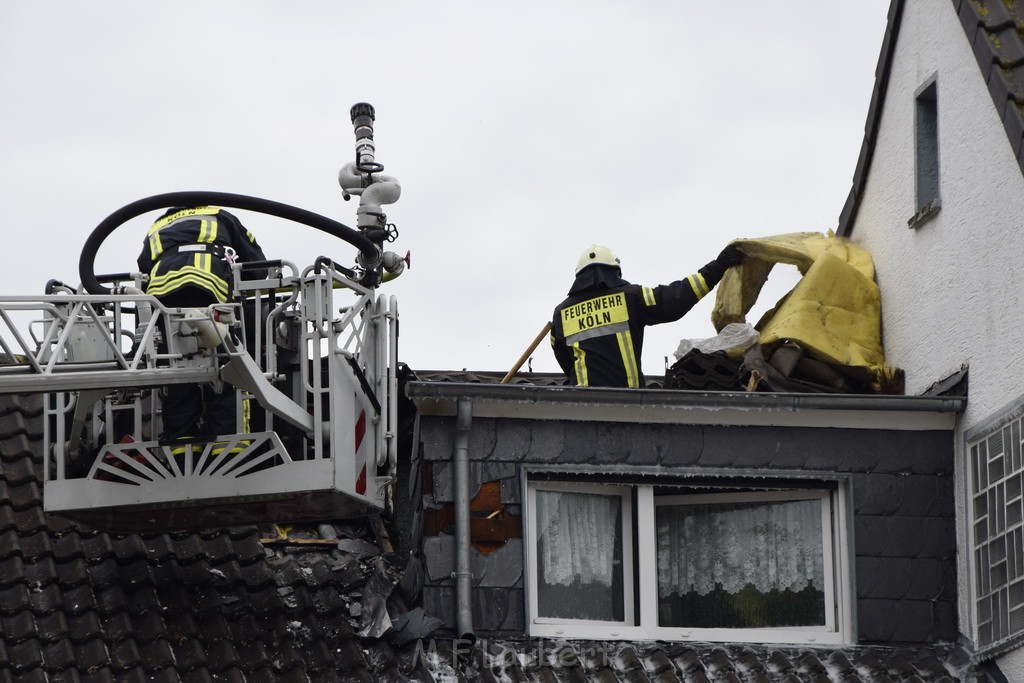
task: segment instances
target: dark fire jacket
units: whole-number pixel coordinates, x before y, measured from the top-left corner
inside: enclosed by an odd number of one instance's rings
[[[226,303],[230,296],[232,261],[247,262],[265,260],[264,253],[253,236],[234,215],[218,207],[210,206],[171,210],[152,225],[137,261],[140,271],[150,274],[146,292],[159,298],[189,290],[201,300],[208,298],[211,302]]]
[[[567,298],[554,309],[550,339],[555,356],[571,385],[614,387],[642,387],[641,356],[645,326],[676,321],[684,315],[719,283],[726,269],[716,259],[686,278],[664,286],[648,287],[632,284],[618,277],[593,278],[586,271],[607,266],[591,266],[580,273]],[[591,284],[580,285],[589,276]]]

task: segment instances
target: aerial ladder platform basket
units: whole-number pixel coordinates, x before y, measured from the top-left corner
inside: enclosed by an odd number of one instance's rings
[[[396,298],[377,293],[381,283],[402,273],[409,260],[381,248],[398,235],[380,207],[398,200],[401,186],[374,160],[372,106],[360,104],[351,109],[356,132],[356,159],[343,167],[338,177],[345,197],[360,196],[356,229],[296,207],[247,196],[213,192],[184,192],[149,197],[119,209],[93,230],[82,252],[78,289],[51,280],[42,296],[0,296],[0,348],[8,361],[0,365],[0,394],[44,393],[44,510],[108,531],[154,532],[263,523],[331,520],[371,514],[387,506],[396,471],[398,312]],[[302,269],[285,260],[233,264],[233,302],[201,309],[168,307],[145,293],[145,273],[95,276],[93,262],[98,246],[119,225],[146,212],[176,206],[218,206],[260,212],[329,232],[357,249],[355,263],[348,268],[324,256]],[[201,384],[220,391],[226,382],[236,387],[238,422],[235,433],[173,441],[162,439],[161,392],[170,385]]]

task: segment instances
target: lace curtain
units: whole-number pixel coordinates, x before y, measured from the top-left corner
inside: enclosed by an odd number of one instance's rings
[[[567,587],[575,582],[611,587],[617,568],[621,573],[621,535],[619,530],[622,499],[618,496],[566,492],[536,491],[539,571],[543,582]]]
[[[713,591],[719,583],[728,593],[737,593],[748,583],[764,594],[772,589],[800,591],[809,584],[820,591],[824,584],[821,507],[820,499],[809,500],[687,505],[662,505],[657,508],[657,530],[659,593],[663,595],[693,591],[705,596]]]

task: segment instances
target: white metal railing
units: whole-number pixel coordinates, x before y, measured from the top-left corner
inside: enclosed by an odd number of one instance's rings
[[[235,290],[244,300],[230,306],[227,328],[215,327],[220,344],[209,344],[198,324],[213,324],[212,314],[164,306],[157,299],[138,292],[88,296],[68,291],[36,297],[0,297],[0,347],[9,362],[0,365],[0,393],[44,393],[46,508],[90,520],[105,507],[144,508],[151,503],[166,507],[224,505],[249,497],[297,496],[316,489],[329,496],[357,494],[355,505],[381,505],[387,483],[394,481],[397,436],[397,304],[358,282],[352,272],[324,260],[300,273],[285,261],[259,279],[245,280],[236,268]],[[195,443],[163,441],[159,388],[170,384],[219,383],[224,375],[238,388],[239,405],[256,398],[266,409],[263,427]],[[365,430],[365,446],[353,442],[353,431]],[[352,459],[363,464],[364,475],[353,471]],[[342,302],[336,291],[348,294]]]

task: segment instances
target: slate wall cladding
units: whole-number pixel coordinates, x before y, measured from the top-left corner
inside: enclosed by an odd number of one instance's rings
[[[474,418],[469,443],[471,497],[483,482],[499,480],[503,503],[521,512],[521,464],[648,467],[679,472],[691,468],[725,471],[834,472],[848,475],[851,481],[858,640],[863,643],[898,644],[956,641],[955,521],[954,516],[952,437],[949,431],[905,431],[815,428],[742,427],[556,421]],[[474,580],[474,624],[480,633],[520,636],[525,630],[522,541],[514,538],[501,551],[485,555],[472,551]],[[420,417],[420,457],[430,465],[432,492],[422,495],[421,505],[434,508],[453,501],[451,461],[455,418]],[[423,539],[422,549],[428,570],[424,593],[425,607],[454,629],[454,539],[448,534]]]

